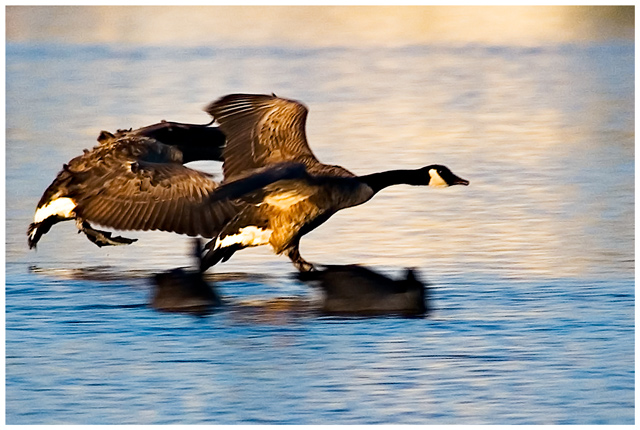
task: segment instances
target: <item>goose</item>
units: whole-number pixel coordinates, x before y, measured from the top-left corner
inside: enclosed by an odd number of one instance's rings
[[[44,192],[37,206],[33,220],[27,231],[29,248],[35,248],[42,236],[48,232],[52,226],[62,221],[75,220],[79,231],[84,233],[88,239],[100,247],[130,244],[137,240],[119,236],[113,237],[111,233],[93,228],[89,221],[124,230],[140,230],[155,229],[190,234],[209,234],[212,238],[217,233],[206,226],[215,224],[229,217],[232,209],[219,204],[199,214],[208,220],[204,228],[195,229],[187,209],[181,217],[177,212],[194,205],[219,185],[209,175],[186,167],[185,163],[200,160],[222,160],[222,148],[225,143],[225,135],[216,127],[163,121],[156,124],[134,130],[119,130],[114,134],[103,130],[98,137],[98,145],[66,163],[55,179]]]
[[[205,109],[219,126],[209,128],[205,135],[191,141],[190,127],[176,139],[162,139],[161,133],[127,132],[103,136],[100,145],[66,165],[42,197],[28,232],[31,247],[55,222],[75,218],[78,229],[99,246],[132,243],[132,239],[113,237],[109,233],[93,229],[89,221],[120,230],[158,230],[211,238],[202,250],[201,271],[228,259],[236,252],[247,247],[270,245],[275,253],[286,255],[300,272],[315,270],[314,266],[301,257],[298,244],[302,237],[326,221],[339,210],[364,203],[384,188],[395,184],[426,185],[434,187],[470,184],[444,166],[435,164],[412,170],[391,170],[358,177],[343,167],[319,163],[306,141],[305,124],[308,110],[302,103],[273,95],[231,94],[214,101]],[[223,180],[220,184],[202,172],[183,165],[197,159],[223,160]]]
[[[392,170],[361,176],[357,176],[340,166],[320,163],[311,150],[306,139],[305,126],[308,110],[302,103],[272,95],[231,94],[212,103],[205,109],[216,121],[228,140],[223,150],[224,161],[223,168],[224,182],[212,195],[211,200],[218,202],[229,200],[244,203],[236,216],[223,226],[217,237],[206,245],[201,265],[203,270],[229,258],[240,249],[269,244],[275,253],[288,256],[296,268],[302,272],[314,270],[314,266],[302,258],[298,249],[301,237],[321,225],[339,210],[365,203],[383,189],[396,184],[427,185],[434,187],[447,187],[453,185],[468,185],[470,182],[455,175],[445,166],[435,164],[412,170]]]

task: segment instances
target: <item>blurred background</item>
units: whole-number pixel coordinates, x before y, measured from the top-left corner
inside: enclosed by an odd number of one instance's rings
[[[8,424],[69,423],[318,423],[629,424],[634,416],[634,7],[555,6],[481,7],[392,6],[360,7],[66,7],[8,6],[6,12],[6,412]],[[205,318],[159,314],[146,306],[151,273],[191,264],[189,238],[156,232],[122,233],[140,240],[130,247],[97,249],[69,223],[55,226],[34,251],[28,251],[25,232],[40,197],[65,162],[95,145],[99,131],[144,126],[163,120],[208,123],[203,106],[231,92],[272,93],[302,101],[309,109],[306,136],[320,161],[342,165],[357,174],[440,163],[472,183],[469,187],[430,189],[401,186],[388,189],[363,206],[342,211],[301,241],[301,254],[319,264],[362,264],[393,277],[412,266],[432,285],[433,310],[426,319],[407,320],[390,318],[349,320],[309,316],[250,315],[227,309]],[[230,300],[313,296],[314,291],[294,279],[291,263],[265,249],[250,249],[212,270],[223,296]],[[218,163],[196,163],[194,167],[220,174]]]
[[[290,47],[371,46],[387,47],[438,43],[457,44],[478,43],[534,46],[540,44],[574,43],[616,38],[634,40],[634,8],[630,6],[613,7],[573,6],[564,7],[548,6],[489,7],[485,6],[381,6],[294,6],[262,7],[256,6],[218,7],[48,7],[11,7],[7,8],[7,38],[11,41],[65,42],[86,44],[101,43],[189,46],[285,45]]]

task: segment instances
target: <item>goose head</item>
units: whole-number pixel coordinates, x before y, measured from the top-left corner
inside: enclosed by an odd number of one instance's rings
[[[445,166],[441,165],[430,165],[421,169],[426,175],[425,177],[429,179],[426,185],[433,187],[446,187],[454,185],[462,185],[466,186],[469,185],[469,181],[461,178],[451,172],[451,170]]]

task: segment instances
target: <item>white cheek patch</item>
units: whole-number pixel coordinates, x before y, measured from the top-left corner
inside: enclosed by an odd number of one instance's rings
[[[436,169],[430,169],[429,171],[430,179],[429,186],[434,187],[448,187],[449,185],[441,177]]]
[[[39,223],[51,216],[55,215],[64,218],[73,218],[72,214],[77,204],[70,198],[66,197],[60,197],[37,209],[34,218],[34,223]]]
[[[256,246],[263,245],[268,243],[272,232],[270,229],[263,229],[252,226],[241,228],[237,234],[225,236],[222,240],[218,239],[215,246],[215,249],[222,248],[237,244],[245,246]]]
[[[274,206],[280,209],[287,209],[308,197],[308,195],[290,191],[277,194],[270,195],[266,197],[263,202],[271,206]]]

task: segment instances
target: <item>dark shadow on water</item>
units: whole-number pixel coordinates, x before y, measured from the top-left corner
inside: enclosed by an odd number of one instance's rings
[[[151,288],[148,306],[161,312],[174,312],[205,316],[220,310],[229,311],[232,318],[244,321],[282,323],[292,318],[321,316],[344,317],[377,317],[381,316],[422,317],[428,314],[428,285],[420,281],[413,270],[408,269],[403,277],[393,279],[360,265],[330,265],[313,272],[294,274],[295,278],[311,288],[308,295],[282,297],[222,298],[217,289],[217,283],[231,281],[266,285],[273,277],[266,274],[228,273],[203,273],[187,268],[178,268],[158,273],[143,270],[122,272],[111,266],[97,266],[72,269],[47,269],[31,266],[29,272],[65,279],[101,282],[108,282],[128,280],[147,280]]]
[[[367,317],[391,315],[404,316],[424,316],[427,312],[427,287],[417,279],[412,269],[407,270],[404,278],[392,279],[363,266],[355,265],[332,265],[317,271],[297,274],[297,278],[322,292],[322,297],[318,302],[302,297],[293,297],[253,300],[236,302],[232,304],[234,311],[240,311],[247,316],[264,316],[275,317],[284,314],[302,314],[317,313],[326,315]],[[214,286],[206,283],[200,273],[176,269],[154,276],[155,291],[151,305],[158,310],[169,311],[205,313],[222,304]]]
[[[297,278],[322,290],[323,294],[321,310],[324,314],[333,315],[358,316],[399,315],[406,316],[421,316],[427,314],[427,295],[428,287],[417,279],[413,269],[408,269],[404,278],[395,280],[360,265],[330,265],[319,271],[300,273]]]
[[[216,307],[222,305],[222,301],[214,288],[207,283],[199,271],[188,271],[181,268],[180,268],[156,274],[152,279],[154,287],[150,304],[154,309],[169,312],[179,312],[192,313],[198,315],[205,315],[209,313]]]

